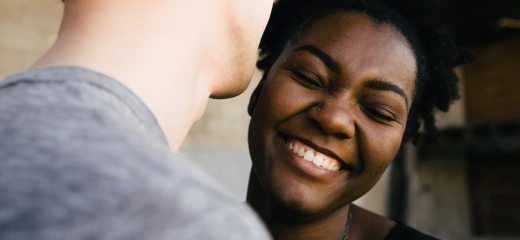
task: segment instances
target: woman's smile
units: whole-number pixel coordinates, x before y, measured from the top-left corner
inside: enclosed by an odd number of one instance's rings
[[[323,169],[331,171],[337,171],[340,169],[341,163],[332,158],[328,157],[328,156],[318,152],[311,148],[295,140],[289,140],[287,146],[287,147],[306,161],[311,163]]]
[[[324,179],[338,176],[339,174],[343,175],[347,170],[345,163],[341,162],[337,156],[331,151],[323,147],[319,147],[311,141],[300,138],[285,136],[287,135],[281,135],[283,142],[283,146],[282,150],[283,154],[289,162],[303,173],[318,179]]]

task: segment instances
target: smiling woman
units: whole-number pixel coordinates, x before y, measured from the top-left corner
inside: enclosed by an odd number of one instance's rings
[[[397,153],[403,140],[417,137],[421,118],[428,134],[435,130],[431,115],[435,107],[444,111],[457,96],[456,80],[453,67],[468,60],[468,55],[457,47],[439,28],[432,28],[437,23],[432,20],[417,22],[412,18],[420,16],[420,10],[410,15],[397,4],[391,5],[377,1],[347,0],[307,1],[279,0],[276,5],[261,44],[263,57],[257,64],[264,72],[263,78],[253,94],[248,111],[251,115],[249,134],[249,147],[253,163],[247,199],[264,220],[276,239],[427,239],[431,238],[392,220],[374,214],[351,204],[374,186]],[[441,39],[443,43],[432,47],[429,42]]]

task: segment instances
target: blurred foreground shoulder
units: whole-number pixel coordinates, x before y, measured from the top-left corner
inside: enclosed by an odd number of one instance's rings
[[[175,239],[248,239],[259,240],[270,239],[265,227],[249,207],[232,198],[216,184],[189,163],[170,150],[160,127],[144,103],[129,90],[111,78],[89,70],[75,67],[54,67],[16,74],[0,84],[0,240],[38,239],[42,240],[69,239],[127,240],[150,239],[158,240]]]

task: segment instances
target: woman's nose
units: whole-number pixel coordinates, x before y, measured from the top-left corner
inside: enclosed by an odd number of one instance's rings
[[[348,139],[352,138],[355,134],[355,126],[353,114],[353,107],[345,101],[336,101],[328,101],[321,104],[318,104],[310,109],[309,109],[308,113],[308,117],[312,124],[325,134],[334,136],[340,139]]]

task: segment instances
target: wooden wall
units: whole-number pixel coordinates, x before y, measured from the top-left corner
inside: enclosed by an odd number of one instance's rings
[[[469,124],[484,123],[512,120],[520,119],[520,35],[503,40],[475,47],[470,50],[476,54],[477,60],[465,68],[466,83],[467,119]]]

